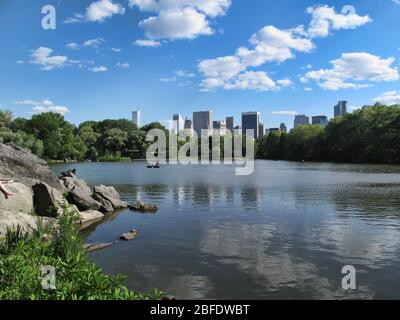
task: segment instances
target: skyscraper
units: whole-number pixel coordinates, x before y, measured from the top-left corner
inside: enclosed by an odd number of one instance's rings
[[[182,116],[179,114],[174,114],[173,117],[173,132],[176,134],[180,134],[178,133],[184,129],[184,122]]]
[[[334,117],[336,118],[345,115],[347,112],[347,101],[339,101],[337,105],[335,106],[334,107]]]
[[[193,115],[193,125],[194,131],[200,139],[201,135],[201,130],[208,130],[210,136],[212,132],[213,122],[213,115],[212,111],[202,111],[198,112],[194,112]]]
[[[139,128],[141,127],[141,112],[138,108],[137,110],[132,112],[132,123],[136,125],[138,129]]]
[[[213,121],[213,129],[219,131],[219,132],[221,136],[225,136],[226,134],[226,125],[225,121]]]
[[[310,124],[310,120],[308,116],[304,115],[296,115],[294,121],[294,128],[296,128],[302,125],[308,125]]]
[[[247,113],[242,113],[242,132],[245,136],[247,130],[253,130],[253,134],[251,136],[256,139],[259,137],[260,114],[259,112],[258,112],[245,112]]]
[[[312,124],[315,125],[320,125],[324,126],[324,127],[328,125],[328,117],[326,116],[313,116],[312,119]]]
[[[192,120],[190,120],[187,116],[184,123],[184,129],[188,131],[189,131],[190,135],[193,135],[193,125]]]
[[[280,129],[282,133],[287,133],[287,128],[285,123],[281,123],[280,128]]]
[[[259,126],[259,138],[264,136],[265,134],[265,128],[264,124],[260,123]]]
[[[227,130],[231,130],[232,133],[234,129],[234,117],[227,117],[226,120],[226,128]]]

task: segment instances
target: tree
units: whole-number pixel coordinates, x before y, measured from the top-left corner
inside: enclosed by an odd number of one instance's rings
[[[8,110],[0,110],[0,128],[9,128],[12,121],[12,112]]]

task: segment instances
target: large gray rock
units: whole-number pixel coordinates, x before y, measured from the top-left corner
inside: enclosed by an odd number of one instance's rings
[[[19,225],[22,231],[27,233],[37,229],[36,217],[25,213],[19,212],[14,212],[0,209],[0,238],[4,237],[8,228],[10,229],[14,229]]]
[[[80,211],[91,210],[98,210],[102,207],[101,203],[100,203],[93,198],[92,199],[91,193],[88,193],[86,189],[76,188],[69,192],[69,193],[67,198],[69,202],[76,205]]]
[[[86,228],[92,224],[100,221],[104,218],[104,214],[96,210],[87,210],[79,213],[80,227],[82,229]]]
[[[100,211],[105,213],[109,213],[115,211],[113,206],[111,202],[107,200],[98,194],[94,193],[93,198],[101,204],[101,206]]]
[[[0,209],[8,211],[19,212],[23,212],[29,214],[33,213],[34,209],[33,200],[33,194],[31,188],[24,185],[24,184],[17,182],[13,183],[7,184],[3,186],[13,194],[6,199],[3,193],[0,192]]]
[[[123,209],[128,207],[128,204],[125,202],[120,200],[120,198],[119,194],[115,188],[113,187],[108,187],[101,185],[103,186],[95,186],[94,189],[94,194],[95,194],[97,198],[102,198],[111,204],[114,209]]]
[[[32,154],[29,150],[19,147],[5,145],[0,143],[0,177],[6,179],[12,179],[22,183],[27,186],[31,186],[40,181],[44,182],[50,186],[62,192],[64,191],[64,187],[60,184],[59,180],[51,171],[46,161]]]
[[[39,183],[32,186],[33,192],[33,198],[35,210],[35,213],[40,216],[51,217],[59,217],[63,212],[63,206],[66,202],[66,200],[61,193],[57,190],[44,183]]]
[[[80,189],[81,190],[86,194],[92,194],[92,191],[88,186],[84,180],[76,178],[76,177],[65,176],[60,179],[63,181],[64,185],[68,191],[72,191],[76,189]]]

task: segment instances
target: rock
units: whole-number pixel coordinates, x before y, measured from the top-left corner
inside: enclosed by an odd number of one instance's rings
[[[93,224],[94,223],[101,221],[104,217],[103,213],[100,212],[95,210],[87,210],[79,213],[80,225],[80,229],[84,229]]]
[[[0,192],[0,209],[8,211],[19,212],[23,212],[28,214],[32,214],[34,210],[33,199],[33,194],[31,188],[24,185],[24,184],[17,182],[8,184],[3,186],[9,191],[14,194],[6,199],[4,194]]]
[[[88,187],[85,181],[81,179],[70,177],[62,177],[61,179],[63,182],[68,191],[72,191],[76,189],[79,189],[86,193],[91,195],[92,194],[92,190]]]
[[[139,233],[137,230],[134,229],[129,232],[121,234],[120,237],[121,240],[128,241],[136,239]]]
[[[86,189],[76,188],[69,192],[67,199],[70,203],[75,204],[80,211],[91,210],[98,210],[103,206],[99,202],[92,198],[91,193],[88,193]]]
[[[101,204],[101,208],[99,209],[102,213],[103,212],[107,213],[115,211],[113,206],[111,202],[105,199],[101,196],[98,194],[94,193],[93,198]]]
[[[73,170],[69,170],[65,172],[61,172],[61,177],[58,179],[63,179],[61,178],[66,177],[76,178],[76,169],[71,169]]]
[[[41,181],[56,189],[61,192],[64,192],[64,187],[59,183],[59,179],[53,174],[45,160],[41,159],[34,155],[28,150],[20,147],[5,145],[0,143],[0,177],[4,179],[12,179],[25,185],[30,187],[39,181]]]
[[[115,242],[108,243],[92,244],[85,244],[83,247],[85,251],[90,252],[98,251],[111,246],[119,242],[117,241]]]
[[[145,213],[154,213],[158,211],[158,207],[155,205],[150,204],[146,204],[142,201],[137,201],[130,205],[129,204],[129,209],[133,211],[137,211]]]
[[[8,228],[12,229],[20,226],[23,232],[31,232],[37,229],[36,217],[25,213],[19,212],[14,212],[0,209],[0,238],[4,237]]]
[[[120,198],[119,194],[115,188],[113,187],[108,187],[101,185],[103,186],[95,186],[94,189],[94,194],[96,195],[96,199],[102,198],[104,199],[111,204],[114,209],[114,210],[127,208],[128,204],[127,203],[120,200]]]
[[[59,217],[63,212],[63,203],[65,204],[67,201],[59,191],[53,188],[46,184],[41,182],[36,184],[32,187],[33,191],[33,198],[35,210],[35,213],[40,216],[53,217]]]

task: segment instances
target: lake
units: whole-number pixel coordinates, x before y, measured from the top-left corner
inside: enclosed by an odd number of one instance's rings
[[[155,288],[181,299],[400,299],[400,167],[391,166],[325,164],[256,161],[254,175],[237,177],[233,166],[166,166],[160,169],[147,169],[145,162],[123,163],[94,163],[60,164],[51,166],[56,174],[70,168],[77,168],[78,177],[84,179],[91,185],[114,185],[125,201],[132,202],[138,198],[161,207],[157,214],[139,214],[126,210],[109,217],[102,223],[86,231],[87,243],[111,242],[118,239],[120,234],[134,228],[140,231],[139,238],[130,242],[122,242],[91,255],[91,259],[109,274],[121,273],[129,276],[125,285],[140,292],[150,293]],[[350,264],[357,269],[357,290],[348,291],[342,290],[342,267]]]

